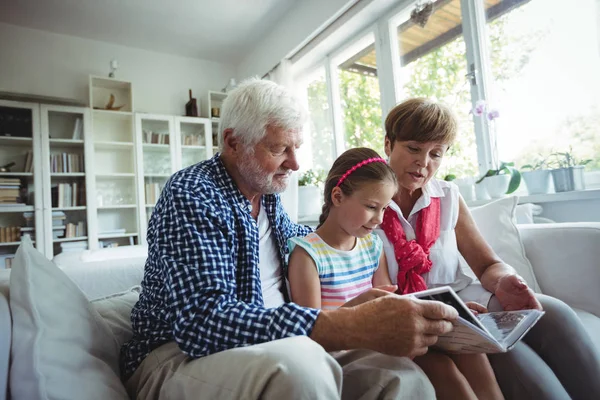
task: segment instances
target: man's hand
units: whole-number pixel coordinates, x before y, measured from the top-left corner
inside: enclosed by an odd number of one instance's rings
[[[340,308],[336,310],[321,312],[311,334],[311,338],[321,344],[327,351],[364,348],[395,356],[402,356],[413,357],[425,354],[430,346],[436,343],[439,335],[452,331],[452,320],[456,319],[458,315],[455,309],[440,302],[422,300],[388,294],[350,308]]]
[[[364,292],[342,305],[342,307],[353,307],[375,299],[380,297],[387,296],[394,293],[398,289],[398,285],[385,285],[383,286],[378,286],[370,289]]]
[[[528,309],[535,309],[542,310],[542,306],[535,297],[534,293],[518,275],[510,274],[501,277],[498,281],[495,293],[494,293],[504,310],[509,311]]]

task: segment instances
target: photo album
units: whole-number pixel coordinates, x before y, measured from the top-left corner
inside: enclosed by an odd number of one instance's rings
[[[439,337],[438,342],[432,347],[451,353],[496,353],[505,352],[511,349],[535,324],[544,315],[544,311],[534,310],[505,311],[474,314],[452,288],[445,286],[409,294],[413,297],[426,300],[440,301],[453,307],[459,312],[459,318],[455,321],[453,331]]]

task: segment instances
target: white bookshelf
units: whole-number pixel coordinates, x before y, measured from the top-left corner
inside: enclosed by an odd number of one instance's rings
[[[15,163],[10,172],[0,172],[0,179],[17,179],[13,185],[19,185],[20,194],[26,203],[0,204],[0,227],[7,228],[11,227],[10,236],[4,238],[0,246],[0,256],[13,255],[21,243],[20,238],[23,232],[21,228],[27,227],[25,213],[32,214],[30,222],[32,237],[38,250],[44,253],[44,215],[42,190],[42,177],[40,119],[40,108],[38,104],[4,100],[0,100],[0,166],[11,162]],[[31,170],[26,170],[26,163],[29,153],[30,163]],[[5,236],[9,235],[8,230],[4,230]],[[0,269],[5,267],[1,264]]]
[[[90,248],[100,248],[107,244],[106,239],[117,239],[121,237],[133,238],[126,241],[118,241],[118,245],[139,244],[139,195],[135,177],[141,172],[137,170],[136,143],[133,91],[131,82],[96,76],[90,76],[89,84],[90,92],[90,104],[92,116],[91,138],[86,141],[87,157],[92,165],[88,174],[90,183],[87,190],[92,194],[88,202],[88,210],[93,210],[94,215],[91,219],[88,229]],[[124,106],[118,110],[105,110],[111,96],[115,96],[113,106]],[[115,236],[106,232],[124,231]]]
[[[41,151],[44,164],[42,175],[43,181],[44,239],[47,257],[51,258],[61,252],[60,242],[84,241],[91,247],[87,233],[90,220],[94,219],[93,210],[87,207],[87,200],[90,196],[88,190],[92,175],[86,173],[91,167],[85,153],[85,144],[89,137],[91,125],[91,113],[90,108],[54,105],[41,105]],[[69,225],[79,226],[78,231],[69,232]],[[65,227],[61,230],[56,229],[56,225]],[[77,235],[74,237],[66,237],[69,235]]]

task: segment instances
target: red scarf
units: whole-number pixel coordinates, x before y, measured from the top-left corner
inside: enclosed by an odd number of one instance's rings
[[[389,207],[385,211],[381,227],[394,248],[394,252],[398,267],[397,281],[399,294],[407,294],[428,289],[422,275],[431,270],[432,263],[429,259],[430,249],[439,237],[440,233],[440,198],[432,197],[430,205],[419,212],[416,229],[416,240],[407,241],[406,236],[397,213]]]

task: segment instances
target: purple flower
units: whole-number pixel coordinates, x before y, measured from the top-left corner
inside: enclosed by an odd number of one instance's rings
[[[472,112],[475,116],[482,116],[484,113],[486,109],[487,104],[486,104],[485,100],[478,100]]]
[[[487,114],[487,117],[489,121],[493,121],[494,119],[499,118],[500,114],[498,110],[496,109],[490,109]]]

